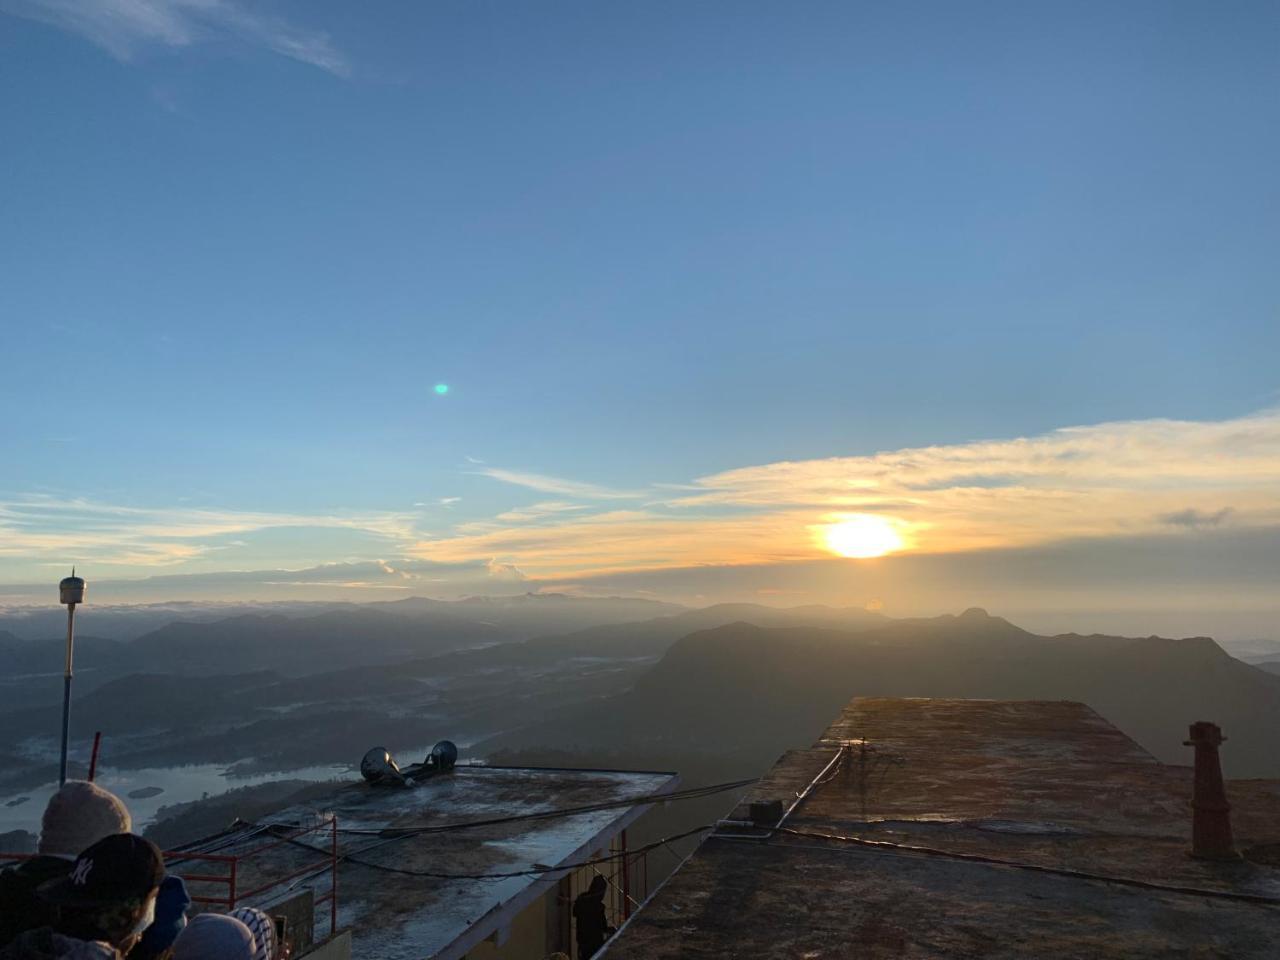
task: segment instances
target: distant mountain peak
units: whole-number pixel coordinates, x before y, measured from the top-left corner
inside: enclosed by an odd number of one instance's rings
[[[959,620],[972,620],[974,621],[991,619],[988,611],[980,607],[970,607],[960,614]]]

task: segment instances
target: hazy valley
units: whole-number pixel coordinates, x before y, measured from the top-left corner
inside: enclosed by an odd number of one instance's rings
[[[925,619],[893,619],[861,609],[724,604],[695,610],[644,601],[533,596],[450,603],[419,601],[243,613],[215,620],[169,622],[132,637],[136,616],[120,637],[82,640],[73,715],[74,768],[83,771],[94,730],[103,732],[102,779],[126,778],[154,810],[250,784],[346,775],[368,747],[383,744],[407,760],[439,738],[455,739],[472,759],[674,769],[690,784],[760,773],[788,746],[808,742],[851,695],[1082,699],[1165,762],[1186,763],[1182,742],[1188,722],[1212,717],[1232,738],[1222,755],[1228,776],[1280,775],[1280,679],[1274,662],[1254,666],[1231,657],[1212,640],[1033,634],[981,610]],[[4,689],[23,693],[4,700],[0,800],[7,830],[38,816],[38,794],[55,776],[59,709],[58,640],[19,639],[11,630],[0,638]],[[213,818],[267,801],[303,785],[257,787],[205,805]]]

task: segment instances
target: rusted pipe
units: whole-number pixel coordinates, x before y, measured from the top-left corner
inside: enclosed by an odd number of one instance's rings
[[[100,730],[95,733],[88,774],[88,781],[92,783],[95,779],[102,734]]]
[[[1193,837],[1191,857],[1209,860],[1233,860],[1240,857],[1234,846],[1229,814],[1230,805],[1227,799],[1222,774],[1218,747],[1225,739],[1216,723],[1200,721],[1190,725],[1189,739],[1183,745],[1195,747],[1194,780],[1192,805],[1193,813]]]

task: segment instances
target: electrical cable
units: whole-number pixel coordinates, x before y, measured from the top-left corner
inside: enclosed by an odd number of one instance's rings
[[[402,872],[397,868],[358,859],[354,854],[388,843],[421,835],[442,833],[481,827],[570,816],[610,809],[690,799],[698,799],[747,786],[756,782],[758,777],[737,781],[725,782],[659,794],[499,818],[441,824],[419,827],[375,829],[337,829],[341,833],[365,836],[380,836],[382,840],[352,853],[339,855],[337,860],[392,872]],[[409,875],[433,877],[443,879],[504,879],[511,876],[537,875],[556,868],[535,869],[499,875],[473,875],[409,872]],[[325,872],[331,867],[327,864],[296,880],[292,886]],[[288,841],[293,845],[317,852],[329,852],[295,839]],[[254,824],[259,830],[285,830],[284,824]],[[711,827],[702,827],[669,839],[682,839]],[[608,862],[612,856],[595,861],[585,861],[581,866],[597,862]],[[656,845],[660,846],[666,841],[658,841]]]
[[[1251,894],[1161,883],[1030,863],[979,854],[945,850],[938,848],[813,831],[804,831],[787,827],[767,828],[770,833],[780,833],[807,839],[814,839],[848,844],[895,853],[916,854],[962,861],[1001,866],[1070,878],[1128,886],[1156,891],[1230,900],[1269,906],[1280,906],[1280,898],[1258,894]]]
[[[237,819],[229,828],[220,833],[189,842],[165,852],[174,856],[166,856],[166,864],[176,864],[209,855],[255,838],[271,830],[268,826],[248,823]]]
[[[683,861],[688,855],[682,855],[667,843],[663,842],[664,849],[679,863]]]
[[[513,871],[486,873],[451,873],[408,869],[361,859],[351,854],[340,854],[336,861],[350,863],[376,870],[399,875],[423,878],[449,880],[499,880],[572,870],[631,857],[684,838],[714,829],[714,825],[704,825],[627,850],[572,863],[563,863],[555,866],[537,865],[527,869]],[[328,853],[325,849],[291,839],[292,844],[319,853]],[[330,869],[328,864],[316,871],[316,875]]]
[[[420,826],[401,826],[380,829],[338,828],[338,832],[355,835],[384,835],[393,830],[399,836],[412,836],[440,833],[535,820],[550,819],[625,807],[630,807],[706,797],[748,786],[756,782],[758,777],[675,791],[590,804],[495,818]]]

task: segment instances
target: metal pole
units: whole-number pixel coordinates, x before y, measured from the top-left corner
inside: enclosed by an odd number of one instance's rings
[[[621,830],[620,838],[622,873],[622,893],[623,897],[622,912],[624,922],[631,917],[630,873],[627,852],[627,830]]]
[[[75,603],[70,603],[68,607],[68,617],[67,640],[64,679],[64,696],[62,716],[62,730],[59,786],[66,783],[69,722],[70,699],[73,671],[73,648]]]

